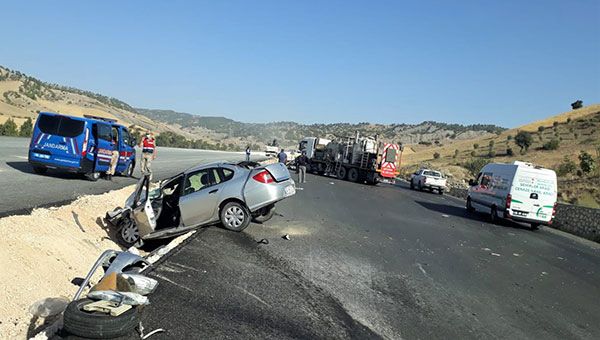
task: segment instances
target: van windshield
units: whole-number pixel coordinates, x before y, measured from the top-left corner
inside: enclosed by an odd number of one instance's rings
[[[83,133],[84,125],[84,121],[77,120],[62,116],[40,115],[39,119],[37,124],[41,132],[48,134],[71,138],[79,136]]]

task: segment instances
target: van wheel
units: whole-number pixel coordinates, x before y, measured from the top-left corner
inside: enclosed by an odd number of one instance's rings
[[[91,172],[87,174],[87,178],[91,181],[97,181],[100,177],[100,172],[94,170],[94,171]]]
[[[530,229],[533,230],[538,230],[540,225],[541,224],[535,223],[531,223],[530,225]]]
[[[135,162],[131,161],[125,171],[124,174],[126,177],[133,177],[133,174],[135,166]]]
[[[466,210],[471,213],[475,211],[474,207],[472,205],[471,199],[469,196],[467,199],[466,206]]]
[[[490,211],[490,217],[491,221],[493,224],[497,224],[499,223],[499,219],[497,215],[497,210],[495,206],[493,206]]]
[[[348,175],[347,176],[349,181],[354,182],[355,182],[358,180],[359,174],[358,170],[356,168],[352,168],[348,171]]]
[[[340,167],[337,174],[337,178],[341,180],[344,180],[346,178],[347,172],[346,168],[342,166],[343,167]]]
[[[34,166],[33,168],[34,172],[38,174],[42,174],[46,173],[47,169],[46,167],[42,167]]]
[[[248,226],[250,221],[250,217],[248,212],[246,208],[237,202],[229,202],[221,209],[220,218],[223,225],[226,229],[239,232],[243,230]]]

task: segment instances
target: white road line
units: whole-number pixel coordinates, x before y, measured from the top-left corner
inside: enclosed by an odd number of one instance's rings
[[[27,159],[29,158],[25,156],[15,155],[14,155],[12,156],[18,158],[23,159]]]
[[[243,288],[238,286],[234,286],[237,288],[241,290],[247,294],[268,307],[272,307],[270,305],[259,297]]]
[[[190,292],[194,293],[194,291],[189,288],[186,287],[171,280],[155,272],[153,272],[149,275],[152,275],[164,280],[173,284]]]

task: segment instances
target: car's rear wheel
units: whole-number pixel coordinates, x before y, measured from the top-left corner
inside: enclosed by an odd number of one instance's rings
[[[413,180],[411,178],[410,185],[410,190],[414,190],[415,186],[414,188]]]
[[[499,223],[499,219],[497,214],[497,210],[495,206],[492,206],[491,210],[490,211],[490,217],[491,221],[493,224],[497,224]]]
[[[423,187],[421,181],[420,183],[419,181],[418,186],[419,191],[423,191]]]
[[[444,191],[443,189],[439,189],[438,191],[439,195],[443,195]]]
[[[540,224],[536,223],[531,223],[530,225],[530,229],[532,230],[536,230],[539,229]]]
[[[248,226],[250,221],[250,217],[246,207],[237,202],[229,202],[221,209],[220,218],[223,225],[226,229],[239,232],[243,230]]]
[[[263,223],[269,220],[274,216],[275,210],[275,205],[271,205],[271,206],[261,209],[260,214],[252,218],[253,221],[259,223]]]
[[[352,168],[348,171],[348,175],[347,176],[349,181],[354,182],[355,182],[358,180],[359,174],[358,170],[356,168]]]
[[[47,172],[45,171],[49,170],[45,167],[34,166],[33,168],[34,172],[38,174],[43,174]]]
[[[342,180],[346,178],[347,171],[345,167],[344,168],[343,166],[339,168],[337,175],[338,179],[342,179]]]

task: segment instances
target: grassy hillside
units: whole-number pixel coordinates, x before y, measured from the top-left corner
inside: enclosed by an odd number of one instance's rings
[[[589,173],[582,171],[579,157],[582,151],[591,155],[597,166],[600,161],[600,104],[596,104],[549,117],[549,118],[528,124],[496,134],[463,141],[442,141],[442,146],[409,145],[410,153],[405,154],[404,162],[406,174],[422,166],[429,166],[440,169],[451,174],[455,183],[460,183],[470,176],[464,167],[472,162],[491,162],[510,163],[516,160],[522,160],[556,170],[559,175],[559,192],[561,201],[595,207],[600,207],[600,174],[597,169]],[[532,138],[532,145],[521,153],[520,148],[515,142],[515,138],[520,131],[529,132]],[[569,166],[569,160],[575,167]]]

